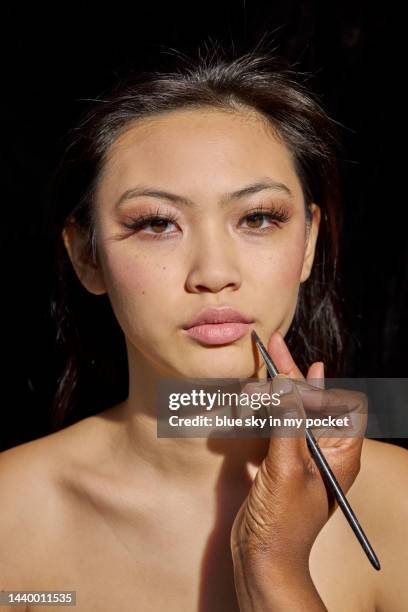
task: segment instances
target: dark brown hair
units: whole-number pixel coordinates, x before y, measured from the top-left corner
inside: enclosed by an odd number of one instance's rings
[[[256,50],[229,59],[223,50],[204,53],[200,51],[197,59],[176,56],[176,64],[172,69],[150,72],[131,72],[106,94],[97,99],[68,133],[64,151],[52,181],[50,195],[50,226],[55,246],[55,283],[51,300],[51,310],[56,332],[60,373],[51,410],[53,428],[57,429],[88,414],[93,414],[125,398],[127,394],[127,359],[123,334],[114,315],[107,295],[94,296],[84,289],[74,273],[60,234],[67,219],[72,217],[88,235],[89,256],[96,256],[96,239],[93,212],[93,198],[109,149],[121,133],[137,120],[175,109],[211,107],[226,110],[253,109],[266,118],[288,147],[302,187],[307,221],[310,203],[315,202],[320,206],[322,215],[312,275],[300,287],[297,309],[286,339],[297,364],[305,372],[312,361],[321,360],[325,362],[327,377],[341,374],[344,337],[338,287],[338,253],[340,222],[339,176],[336,155],[338,137],[335,125],[303,82],[304,75],[292,69],[287,61],[272,54]]]

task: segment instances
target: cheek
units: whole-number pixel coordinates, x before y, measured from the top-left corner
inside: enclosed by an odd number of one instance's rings
[[[175,280],[172,275],[172,268],[161,261],[155,261],[144,256],[137,256],[123,252],[113,250],[105,251],[102,262],[103,270],[106,286],[113,309],[122,329],[138,333],[146,333],[146,325],[151,325],[152,318],[160,320],[168,311],[168,306],[164,296],[170,296],[171,288],[175,286]]]
[[[298,289],[303,265],[305,245],[304,236],[301,228],[296,228],[279,237],[271,248],[258,250],[254,268],[256,272],[256,278],[263,283],[265,287],[268,287],[275,292],[276,297],[280,294],[290,292],[294,289]]]
[[[289,327],[294,315],[297,302],[304,257],[305,242],[302,226],[283,233],[269,248],[257,250],[257,255],[251,258],[252,263],[250,273],[252,277],[251,283],[253,300],[257,305],[257,313],[260,318],[260,322],[265,325],[266,332],[269,333],[276,329],[280,330],[284,335]]]

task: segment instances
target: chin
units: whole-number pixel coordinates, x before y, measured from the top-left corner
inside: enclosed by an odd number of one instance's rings
[[[214,359],[212,363],[207,365],[202,363],[194,367],[190,368],[186,376],[188,378],[211,378],[216,379],[231,378],[236,379],[257,377],[253,362],[246,364],[242,362],[238,364],[228,363],[214,363]]]

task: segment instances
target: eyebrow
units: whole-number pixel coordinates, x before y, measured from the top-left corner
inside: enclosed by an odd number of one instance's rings
[[[190,207],[194,206],[194,202],[190,199],[186,197],[143,185],[139,185],[124,192],[119,198],[115,204],[114,209],[119,208],[124,202],[139,196],[166,199],[174,203]],[[236,191],[227,193],[222,196],[220,203],[223,206],[235,199],[239,199],[259,192],[265,190],[271,190],[283,193],[293,200],[293,194],[286,184],[269,179],[265,179],[248,185]]]

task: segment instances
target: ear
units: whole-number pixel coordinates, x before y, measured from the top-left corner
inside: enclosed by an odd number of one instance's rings
[[[317,204],[313,203],[309,205],[311,213],[311,218],[309,224],[308,233],[306,239],[305,252],[301,275],[300,281],[301,283],[305,281],[309,278],[312,268],[314,259],[317,240],[321,216],[320,208]]]
[[[64,244],[76,273],[83,286],[92,294],[99,295],[106,293],[106,289],[104,280],[102,270],[98,262],[93,260],[93,255],[90,248],[87,232],[83,229],[73,220],[69,219],[65,224],[62,232],[62,236]]]

